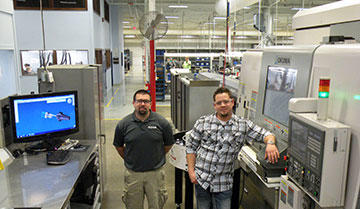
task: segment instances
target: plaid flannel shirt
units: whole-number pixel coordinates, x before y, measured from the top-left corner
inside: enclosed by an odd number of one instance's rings
[[[256,125],[251,121],[243,119],[233,114],[230,120],[225,123],[219,120],[214,112],[214,114],[203,116],[197,120],[186,143],[186,153],[192,153],[196,154],[195,170],[197,182],[205,189],[210,188],[210,192],[222,192],[232,189],[234,168],[234,164],[237,159],[238,154],[246,139],[252,141],[252,140],[263,141],[263,139],[271,133]]]

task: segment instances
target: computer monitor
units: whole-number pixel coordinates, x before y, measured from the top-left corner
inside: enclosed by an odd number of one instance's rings
[[[39,94],[16,96],[9,96],[10,114],[10,118],[13,134],[13,143],[22,143],[40,140],[50,140],[73,133],[77,132],[79,129],[77,91],[69,91],[65,92],[60,92]]]

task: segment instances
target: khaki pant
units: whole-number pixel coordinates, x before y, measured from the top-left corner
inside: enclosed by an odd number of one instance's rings
[[[135,172],[128,169],[125,170],[124,181],[124,193],[122,199],[127,209],[143,209],[144,198],[145,194],[148,201],[148,209],[162,209],[168,197],[167,191],[165,187],[165,173],[161,168],[153,171],[141,172]]]

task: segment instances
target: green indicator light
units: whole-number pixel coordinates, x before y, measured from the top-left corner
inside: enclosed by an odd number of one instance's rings
[[[356,100],[360,100],[360,95],[354,95],[354,99]]]
[[[328,98],[329,96],[329,92],[319,92],[319,95],[318,93],[319,98]]]

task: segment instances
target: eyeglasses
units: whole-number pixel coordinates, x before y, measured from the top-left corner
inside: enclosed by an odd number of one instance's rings
[[[216,103],[214,104],[219,106],[223,103],[225,105],[226,105],[230,104],[232,100],[224,100],[220,101],[214,102]]]
[[[151,101],[149,100],[136,100],[134,101],[138,104],[142,104],[142,103],[146,104],[150,104]]]

